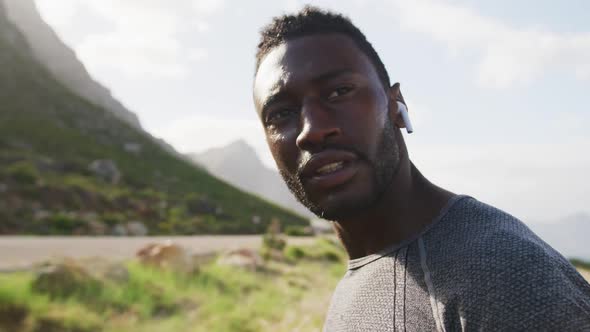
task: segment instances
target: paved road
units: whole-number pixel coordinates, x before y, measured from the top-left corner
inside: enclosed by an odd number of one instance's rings
[[[8,271],[21,268],[25,268],[35,263],[44,261],[56,257],[69,257],[76,258],[99,257],[117,260],[133,258],[137,250],[149,243],[171,241],[184,247],[194,254],[200,254],[240,248],[258,248],[261,244],[261,236],[255,235],[237,235],[235,236],[184,236],[162,237],[50,237],[0,236],[0,271]],[[311,238],[289,238],[288,243],[293,244],[306,244],[311,243],[315,240]]]

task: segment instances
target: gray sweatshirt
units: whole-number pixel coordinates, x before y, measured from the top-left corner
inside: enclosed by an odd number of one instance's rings
[[[348,270],[334,292],[323,331],[475,331],[590,331],[590,286],[567,260],[539,238],[517,219],[497,209],[466,196],[456,196],[451,200],[429,227],[416,237],[372,255],[350,260]]]

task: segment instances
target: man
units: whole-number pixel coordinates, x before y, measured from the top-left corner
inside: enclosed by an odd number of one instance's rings
[[[429,182],[410,161],[401,131],[407,124],[401,115],[400,105],[404,103],[398,83],[391,85],[385,68],[378,55],[362,33],[346,17],[309,7],[294,15],[278,17],[264,29],[258,49],[254,87],[254,102],[265,131],[268,144],[281,174],[295,196],[318,216],[334,221],[334,227],[351,259],[347,272],[335,290],[324,327],[326,331],[431,331],[480,330],[509,331],[532,330],[573,331],[590,330],[590,286],[565,259],[536,236],[522,223],[510,215],[467,196],[456,195]]]

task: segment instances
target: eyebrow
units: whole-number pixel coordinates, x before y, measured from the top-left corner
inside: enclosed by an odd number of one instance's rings
[[[312,78],[311,81],[315,83],[326,81],[336,78],[340,76],[355,74],[352,70],[348,69],[336,69],[338,70],[334,70],[324,73]]]
[[[354,74],[353,70],[347,69],[337,69],[320,74],[310,79],[311,82],[315,84],[323,82],[328,81],[341,76]],[[274,93],[267,98],[263,104],[261,110],[262,110],[261,115],[262,119],[265,119],[267,113],[269,108],[274,104],[279,102],[286,97],[286,93],[283,91],[279,91]]]

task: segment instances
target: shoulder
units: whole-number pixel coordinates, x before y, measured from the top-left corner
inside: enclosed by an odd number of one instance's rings
[[[519,220],[502,211],[471,198],[466,198],[455,203],[437,228],[425,236],[424,248],[436,296],[444,308],[442,312],[449,317],[461,317],[463,324],[493,322],[513,328],[538,326],[546,329],[548,325],[558,327],[560,322],[583,319],[586,327],[590,328],[590,287],[575,270],[567,260],[539,238]]]
[[[542,253],[555,258],[564,259],[558,253],[535,234],[522,222],[506,212],[467,196],[463,196],[456,200],[437,224],[427,233],[423,237],[430,248],[439,252],[443,252],[448,256],[459,256],[463,257],[482,256],[478,259],[493,259],[498,264],[502,263],[501,258],[505,258],[511,262],[515,258],[521,256],[527,256],[535,252]]]

